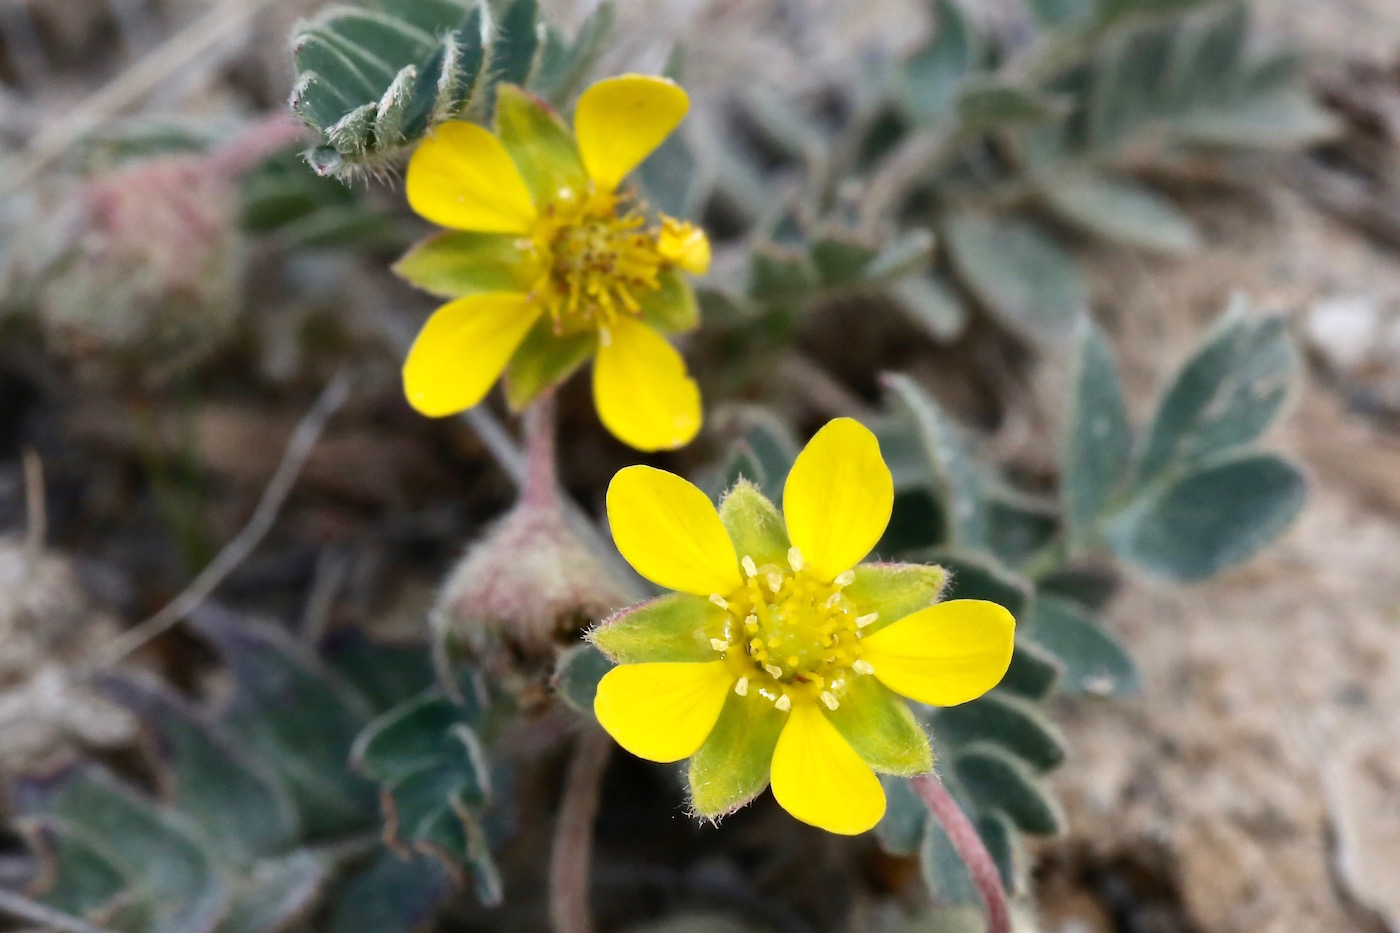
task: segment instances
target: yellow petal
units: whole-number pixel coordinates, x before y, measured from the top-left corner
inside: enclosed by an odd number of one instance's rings
[[[447,228],[487,233],[525,233],[537,216],[526,184],[505,148],[496,136],[480,126],[463,122],[450,122],[443,124],[418,146],[409,163],[405,186],[410,207],[426,219]]]
[[[498,292],[467,296],[442,306],[430,317],[416,338],[402,369],[405,393],[411,405],[425,416],[440,417],[463,411],[481,402],[541,312],[541,307],[520,293]]]
[[[690,223],[663,216],[662,221],[663,226],[657,242],[657,250],[666,259],[692,275],[704,275],[708,270],[711,259],[711,247],[705,232],[700,228]]]
[[[814,702],[799,702],[794,705],[777,743],[771,769],[772,790],[779,804],[797,819],[834,833],[852,835],[874,828],[885,812],[885,796],[876,775],[828,720]]]
[[[589,175],[601,190],[611,191],[665,139],[682,120],[688,109],[688,97],[683,89],[668,79],[632,74],[605,79],[594,84],[581,95],[575,111],[575,131],[582,160]]]
[[[839,418],[828,423],[816,434],[798,456],[786,480],[783,497],[783,509],[790,538],[814,574],[826,582],[860,562],[876,544],[888,524],[893,506],[893,481],[874,434],[851,418]]]
[[[923,609],[861,640],[863,658],[874,667],[875,676],[889,688],[913,700],[936,706],[952,706],[973,700],[990,690],[1002,679],[1010,663],[1014,645],[1015,620],[1007,609],[989,601],[967,599],[951,601]]]
[[[743,585],[734,548],[711,501],[701,490],[682,478],[661,470],[641,465],[624,468],[611,480],[606,497],[607,514],[614,540],[621,554],[642,576],[663,588],[702,596],[730,594]]]
[[[698,387],[688,374],[682,357],[674,347],[648,326],[630,317],[616,319],[600,342],[593,374],[593,392],[600,419],[612,434],[631,447],[644,451],[670,450],[682,446],[694,438],[701,424],[701,407]]]
[[[594,711],[600,723],[624,749],[641,758],[659,762],[674,762],[688,757],[698,750],[715,725],[733,682],[733,677],[724,661],[663,663],[621,664],[607,673],[599,683],[594,703]]]

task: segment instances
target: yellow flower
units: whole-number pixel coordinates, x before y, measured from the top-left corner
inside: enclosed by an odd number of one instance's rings
[[[861,563],[882,536],[892,512],[893,482],[873,433],[851,419],[836,419],[819,431],[797,458],[785,483],[782,515],[753,485],[741,480],[716,510],[702,491],[677,476],[644,466],[628,467],[614,476],[606,501],[617,548],[642,577],[675,592],[623,611],[590,633],[590,640],[618,663],[600,682],[595,701],[597,718],[622,746],[637,756],[664,763],[688,758],[692,806],[701,815],[713,819],[747,803],[771,782],[776,800],[796,818],[836,833],[855,834],[872,828],[883,815],[886,801],[875,771],[908,776],[932,769],[930,742],[902,697],[940,707],[974,700],[999,682],[1011,661],[1015,621],[1003,607],[977,599],[935,603],[946,579],[941,568],[913,564]]]
[[[628,74],[600,81],[585,91],[577,104],[572,135],[550,108],[517,86],[498,88],[494,132],[464,121],[443,124],[415,150],[405,178],[408,202],[421,216],[452,231],[422,242],[395,266],[402,277],[452,301],[438,309],[421,330],[403,367],[405,393],[421,413],[438,418],[478,404],[504,370],[509,404],[517,411],[595,356],[592,388],[601,420],[620,440],[644,451],[678,448],[693,438],[702,422],[699,392],[678,352],[660,335],[693,329],[699,319],[694,294],[682,273],[704,274],[711,252],[703,230],[666,216],[651,225],[642,204],[620,184],[677,126],[689,108],[686,92],[666,79]]]

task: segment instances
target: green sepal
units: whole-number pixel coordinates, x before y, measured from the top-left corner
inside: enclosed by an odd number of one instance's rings
[[[740,808],[762,792],[769,784],[771,761],[778,738],[787,717],[770,701],[751,689],[744,697],[731,692],[709,737],[690,761],[689,774],[692,806],[697,814],[713,820]]]
[[[448,299],[486,292],[519,292],[528,288],[523,269],[523,255],[515,235],[453,231],[433,236],[417,244],[392,267],[399,277],[432,294]]]
[[[642,317],[648,324],[661,333],[670,334],[684,333],[695,329],[699,323],[699,306],[693,290],[685,274],[672,266],[658,271],[657,289],[646,292],[638,296]]]
[[[868,765],[876,771],[901,776],[909,776],[929,772],[933,766],[932,752],[927,735],[904,700],[872,676],[852,673],[845,678],[844,687],[834,685],[833,690],[839,701],[836,710],[824,709],[828,719]]]
[[[506,371],[505,386],[507,401],[513,411],[521,411],[543,392],[560,384],[574,373],[594,352],[596,345],[596,332],[591,330],[582,333],[560,336],[554,333],[552,319],[545,315],[531,329],[512,357]]]
[[[716,660],[716,652],[709,642],[722,631],[725,612],[704,598],[687,594],[668,594],[618,612],[587,634],[589,641],[618,663],[709,661]]]
[[[756,565],[773,564],[786,566],[788,552],[791,546],[783,517],[773,503],[764,496],[753,483],[741,478],[725,496],[719,507],[720,518],[740,558],[751,557]]]
[[[515,85],[498,86],[495,116],[496,132],[525,181],[536,206],[558,199],[561,189],[567,188],[577,196],[585,191],[588,179],[572,135],[554,110],[536,96]]]
[[[855,581],[843,590],[845,596],[851,601],[858,615],[878,613],[879,618],[864,629],[862,635],[870,635],[888,625],[936,603],[947,581],[947,572],[941,566],[909,563],[868,563],[854,567]]]

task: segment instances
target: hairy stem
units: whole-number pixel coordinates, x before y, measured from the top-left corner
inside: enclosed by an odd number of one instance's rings
[[[546,393],[531,404],[524,414],[524,429],[526,449],[525,475],[521,493],[523,502],[531,507],[559,508],[561,503],[558,484],[555,443],[555,403],[552,393]]]
[[[999,871],[976,830],[964,812],[935,775],[926,774],[910,778],[911,784],[947,834],[957,852],[967,867],[984,904],[988,933],[1011,933],[1010,915]]]
[[[600,729],[590,727],[579,735],[567,773],[551,851],[549,875],[550,919],[553,933],[591,933],[592,927],[589,905],[589,885],[594,826],[599,806],[602,781],[613,746],[610,737]]]

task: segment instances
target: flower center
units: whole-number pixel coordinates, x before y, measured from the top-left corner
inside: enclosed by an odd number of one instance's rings
[[[530,293],[544,301],[557,335],[573,334],[597,327],[605,341],[608,329],[621,314],[640,315],[640,296],[659,287],[658,274],[666,260],[658,249],[659,230],[648,230],[641,203],[626,204],[625,200],[609,192],[591,192],[581,195],[564,188],[557,198],[544,205],[529,242],[538,262],[538,277]]]
[[[834,710],[851,670],[869,674],[869,664],[861,660],[860,630],[877,619],[875,615],[859,616],[842,590],[854,580],[854,573],[847,571],[828,584],[805,572],[800,553],[794,548],[789,551],[787,567],[771,563],[757,567],[750,556],[742,560],[747,579],[743,587],[726,597],[713,595],[710,600],[727,611],[722,636],[712,639],[712,647],[721,652],[739,676],[735,690],[743,695],[753,688],[786,711],[794,699],[817,699]]]

